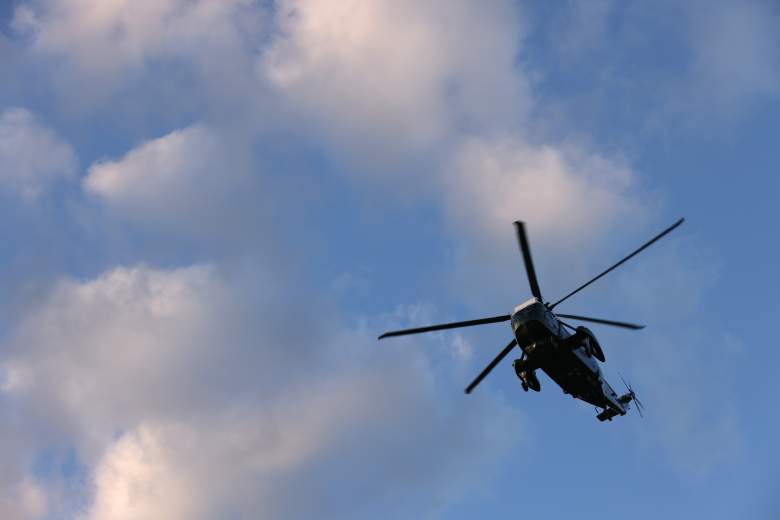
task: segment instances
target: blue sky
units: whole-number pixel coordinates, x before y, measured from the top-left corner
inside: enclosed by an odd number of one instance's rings
[[[0,36],[0,267],[0,411],[0,517],[21,519],[346,518],[602,517],[607,518],[776,518],[780,513],[774,370],[780,359],[772,341],[780,251],[776,243],[780,110],[780,11],[774,2],[532,2],[278,0],[274,2],[35,0],[2,3]],[[510,329],[499,325],[378,342],[375,336],[389,329],[505,313],[530,295],[510,222],[526,221],[542,290],[551,301],[604,268],[683,215],[684,227],[565,304],[565,311],[648,324],[640,333],[593,326],[607,355],[604,374],[618,386],[618,371],[633,383],[648,412],[601,424],[590,407],[566,397],[544,376],[541,394],[523,393],[507,359],[470,397],[461,390],[510,339]]]

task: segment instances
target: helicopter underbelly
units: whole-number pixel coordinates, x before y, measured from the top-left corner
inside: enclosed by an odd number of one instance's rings
[[[561,387],[564,392],[596,406],[603,406],[604,402],[604,398],[601,383],[598,374],[594,374],[589,370],[585,369],[582,365],[577,366],[577,363],[566,364],[564,363],[559,363],[552,366],[541,366],[541,370],[557,384]]]
[[[606,401],[602,384],[601,373],[597,362],[586,354],[584,347],[568,348],[560,348],[560,344],[572,335],[556,321],[547,319],[549,315],[537,309],[529,309],[526,319],[512,324],[518,343],[529,358],[534,360],[533,365],[543,371],[552,380],[561,387],[564,392],[596,406],[604,406]]]

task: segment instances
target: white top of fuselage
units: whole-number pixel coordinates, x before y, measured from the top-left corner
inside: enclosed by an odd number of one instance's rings
[[[536,297],[532,297],[532,298],[516,306],[513,310],[512,315],[513,315],[522,310],[534,304],[541,304],[542,302],[538,299]]]

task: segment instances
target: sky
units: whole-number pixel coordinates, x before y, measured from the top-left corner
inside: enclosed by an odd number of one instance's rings
[[[693,2],[397,0],[136,0],[7,0],[0,4],[0,435],[0,517],[12,519],[208,519],[584,517],[617,518],[780,518],[780,428],[774,396],[779,355],[773,339],[780,252],[777,242],[780,147],[780,7],[772,0]],[[602,370],[617,389],[622,375],[632,383],[647,411],[600,424],[592,407],[567,397],[544,375],[541,393],[523,392],[507,358],[469,397],[462,389],[512,337],[506,323],[377,342],[385,330],[504,314],[531,296],[511,222],[526,222],[542,293],[551,302],[610,265],[682,216],[687,222],[667,238],[559,307],[562,312],[644,323],[640,332],[592,326],[608,358]]]

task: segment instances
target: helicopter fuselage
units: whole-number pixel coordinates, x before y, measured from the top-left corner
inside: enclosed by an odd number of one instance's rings
[[[598,407],[604,408],[609,417],[625,414],[629,407],[626,399],[619,396],[604,378],[597,359],[593,356],[586,339],[570,333],[550,309],[535,297],[515,307],[511,315],[511,326],[518,344],[525,354],[524,359],[520,361],[526,372],[532,374],[534,370],[540,369],[562,389],[565,393]]]

